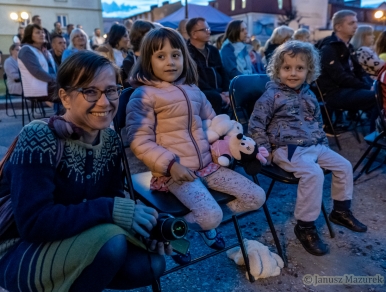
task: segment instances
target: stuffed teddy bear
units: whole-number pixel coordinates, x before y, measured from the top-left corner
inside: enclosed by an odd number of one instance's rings
[[[257,174],[260,170],[261,164],[265,165],[267,161],[265,157],[268,157],[269,153],[265,147],[257,147],[256,143],[251,138],[247,137],[240,133],[229,136],[225,136],[223,140],[218,140],[211,145],[211,151],[212,157],[214,162],[226,167],[230,164],[233,158],[241,162],[242,165],[247,174],[252,175]]]
[[[246,248],[249,260],[251,274],[253,275],[255,279],[261,278],[265,278],[280,275],[281,267],[283,269],[284,263],[280,256],[270,251],[268,247],[259,242],[255,240],[250,240],[244,239],[244,244]],[[240,247],[236,247],[231,249],[226,252],[228,257],[233,260],[238,265],[245,265],[245,264],[241,249]],[[246,274],[246,275],[248,279],[248,275]]]
[[[215,117],[211,120],[203,120],[203,129],[206,136],[210,144],[214,143],[216,141],[225,136],[230,136],[236,133],[243,133],[243,129],[241,124],[236,121],[230,119],[229,115],[224,114],[220,114]]]

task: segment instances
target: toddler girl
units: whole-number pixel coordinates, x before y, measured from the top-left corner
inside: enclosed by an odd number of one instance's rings
[[[364,232],[368,229],[351,214],[350,208],[353,190],[353,180],[352,167],[349,161],[329,148],[327,137],[323,130],[323,123],[319,105],[316,98],[307,85],[319,76],[320,68],[319,54],[311,44],[298,41],[291,41],[283,44],[276,49],[267,68],[267,72],[272,81],[267,84],[267,91],[257,100],[249,122],[249,133],[258,145],[266,147],[273,154],[273,162],[288,172],[293,172],[294,176],[300,179],[298,187],[295,214],[298,223],[295,227],[295,234],[306,250],[313,255],[325,255],[328,251],[328,247],[319,237],[314,222],[318,217],[321,209],[324,175],[322,168],[332,170],[332,180],[331,195],[334,201],[334,206],[329,218],[333,222],[357,232]]]
[[[207,188],[230,194],[236,199],[226,205],[235,213],[255,210],[261,207],[265,200],[265,193],[259,186],[243,176],[227,168],[222,167],[212,162],[209,143],[202,129],[203,120],[214,118],[215,113],[207,99],[197,86],[197,73],[195,63],[191,58],[183,38],[174,30],[167,28],[159,28],[148,33],[143,40],[139,58],[131,74],[131,83],[134,87],[138,87],[131,96],[127,109],[126,123],[129,143],[134,154],[149,167],[152,172],[151,189],[170,190],[191,212],[184,217],[192,229],[199,231],[208,246],[215,249],[223,249],[226,245],[215,229],[221,222],[223,217],[222,210],[211,195]]]

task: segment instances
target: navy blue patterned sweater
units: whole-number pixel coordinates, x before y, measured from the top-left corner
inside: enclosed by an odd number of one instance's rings
[[[4,170],[4,175],[10,186],[12,205],[19,236],[24,240],[35,242],[42,242],[58,240],[70,237],[99,224],[106,223],[114,223],[126,229],[131,229],[134,208],[134,202],[124,197],[121,175],[119,139],[112,129],[100,130],[99,143],[95,146],[72,140],[65,140],[63,153],[58,167],[56,167],[57,139],[54,134],[45,123],[26,125],[19,135],[19,139],[15,149]]]

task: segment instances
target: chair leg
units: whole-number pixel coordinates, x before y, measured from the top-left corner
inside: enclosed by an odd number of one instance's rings
[[[377,148],[377,149],[371,156],[364,166],[362,168],[358,174],[354,177],[354,183],[363,173],[368,171],[380,150],[380,148]],[[355,164],[354,171],[360,165],[367,156],[369,154],[370,150],[374,148],[374,147],[375,146],[371,145],[362,156],[361,158],[356,165]]]
[[[247,271],[248,277],[250,282],[253,283],[255,280],[254,276],[251,274],[250,270],[250,266],[248,254],[244,244],[243,238],[238,222],[237,217],[238,216],[234,215],[232,217],[234,225],[238,239],[243,256]]]
[[[334,238],[335,237],[335,233],[331,225],[330,221],[328,217],[327,212],[324,205],[323,201],[322,200],[322,204],[321,206],[322,212],[324,216],[326,222],[330,235],[331,238]]]
[[[10,94],[9,98],[11,107],[12,108],[14,117],[17,118],[17,116],[15,112],[14,106],[12,101],[12,97]]]
[[[370,158],[368,164],[368,165],[365,170],[365,173],[368,174],[382,166],[383,163],[381,163],[377,166],[370,170],[371,167],[381,150],[381,149],[379,146],[376,151],[374,153]]]
[[[155,292],[160,292],[162,291],[161,286],[159,278],[158,280],[154,280],[152,283],[152,291]]]

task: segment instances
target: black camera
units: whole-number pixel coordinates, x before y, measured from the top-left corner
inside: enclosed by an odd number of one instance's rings
[[[182,218],[176,218],[168,214],[160,214],[157,220],[157,224],[152,230],[150,234],[150,238],[159,241],[163,242],[167,242],[177,240],[182,238],[186,235],[188,231],[188,227],[186,221]]]

